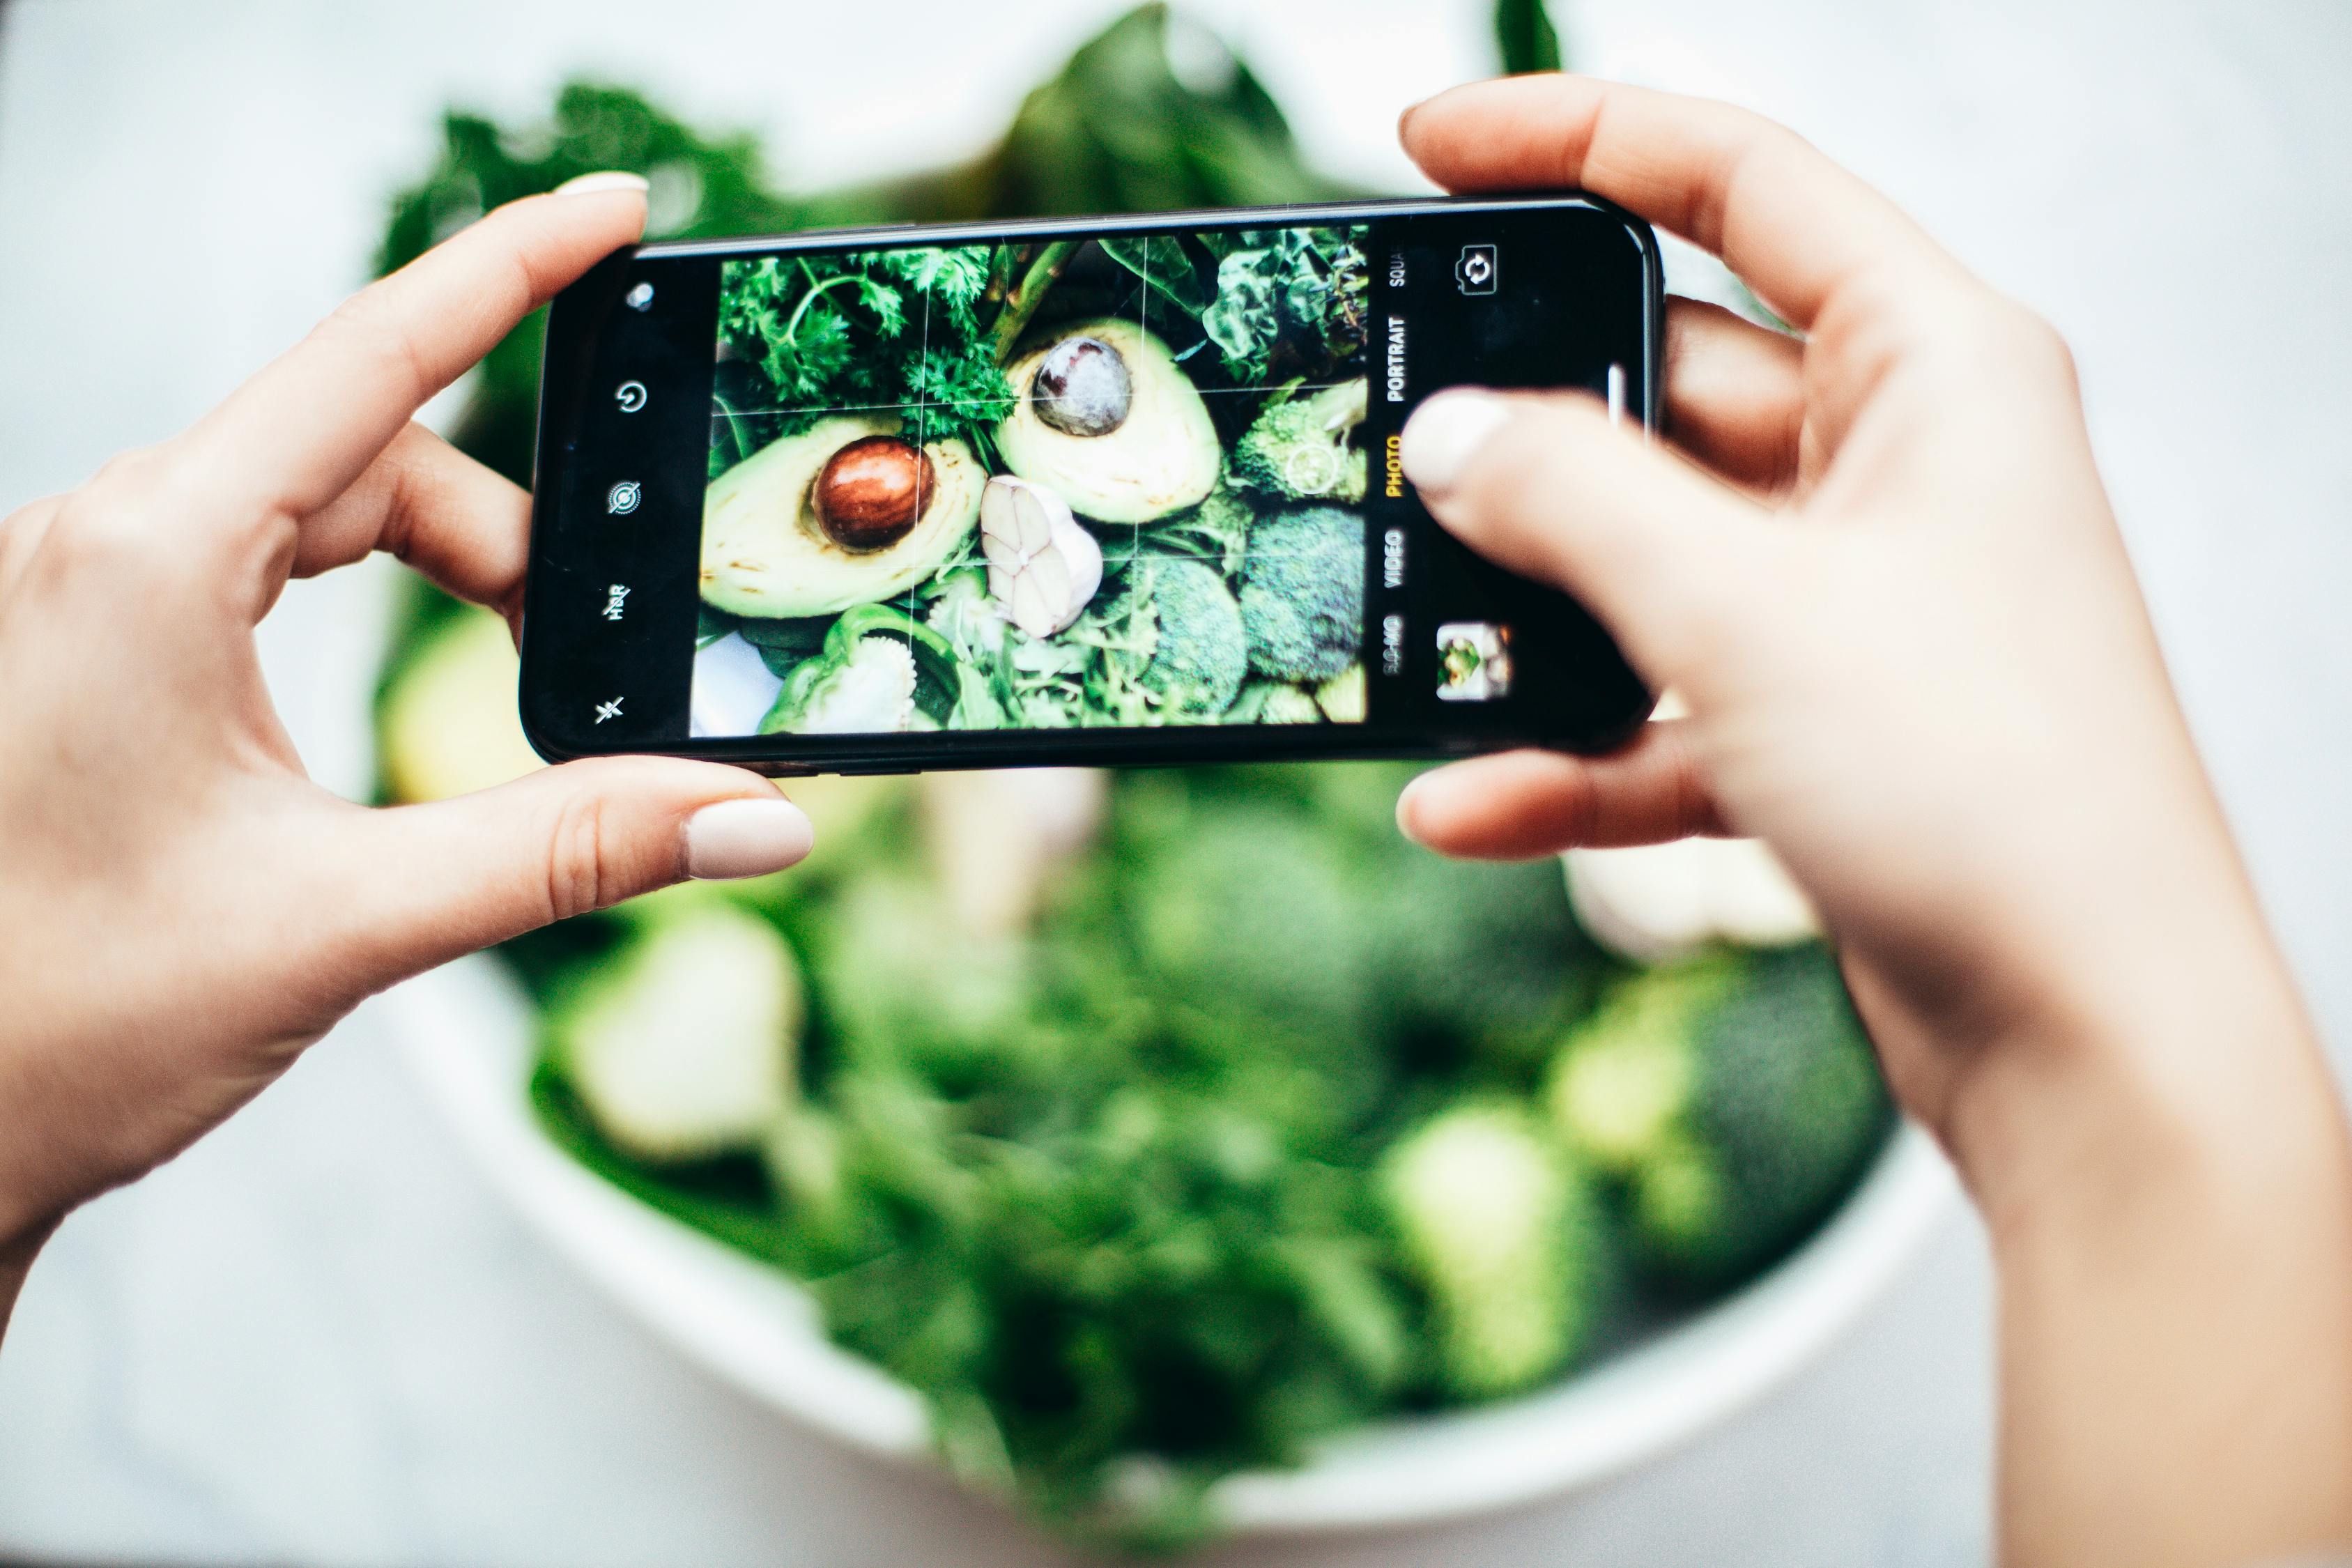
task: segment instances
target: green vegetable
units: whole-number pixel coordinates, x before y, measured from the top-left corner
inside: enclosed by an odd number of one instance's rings
[[[1238,598],[1248,641],[1248,664],[1253,671],[1279,680],[1319,682],[1339,675],[1358,656],[1363,629],[1365,524],[1360,515],[1332,507],[1307,507],[1263,518],[1255,531]]]
[[[1218,714],[1229,710],[1240,691],[1249,662],[1243,612],[1219,573],[1201,563],[1181,559],[1149,557],[1138,563],[1133,595],[1150,605],[1157,618],[1157,642],[1141,680],[1179,712]]]
[[[514,697],[519,662],[512,636],[500,616],[469,605],[440,621],[383,693],[378,731],[382,766],[390,799],[402,802],[434,801],[501,784],[543,765],[521,731]]]
[[[1892,1112],[1869,1043],[1851,1012],[1832,958],[1818,945],[1761,952],[1724,952],[1630,977],[1563,1044],[1546,1090],[1554,1123],[1572,1147],[1629,1184],[1637,1238],[1660,1271],[1688,1287],[1716,1287],[1769,1263],[1811,1229],[1853,1183],[1885,1134]]]
[[[1357,235],[1342,229],[1286,229],[1243,233],[1217,263],[1215,300],[1200,313],[1200,326],[1223,355],[1226,370],[1240,385],[1259,385],[1300,376],[1317,382],[1329,380],[1343,359],[1363,347],[1368,332],[1368,277]]]
[[[1312,694],[1296,686],[1276,681],[1257,680],[1247,683],[1225,720],[1231,723],[1310,724],[1324,722],[1325,715]]]
[[[1158,3],[1131,10],[1078,49],[1060,74],[1029,94],[999,151],[940,182],[958,212],[1055,215],[1168,210],[1333,199],[1352,191],[1305,165],[1282,113],[1252,71],[1199,23]]]
[[[1565,1026],[1589,1009],[1601,955],[1575,925],[1557,863],[1481,864],[1450,859],[1400,842],[1391,821],[1393,795],[1390,791],[1375,827],[1387,849],[1371,867],[1368,879],[1379,921],[1374,971],[1380,1003],[1391,1027],[1411,1038],[1444,1041],[1497,1066],[1523,1073],[1542,1061]]]
[[[1337,500],[1351,504],[1362,501],[1366,487],[1366,454],[1349,439],[1368,411],[1368,381],[1360,377],[1306,394],[1296,392],[1268,405],[1236,444],[1231,458],[1232,482],[1238,488],[1264,493],[1283,501]]]
[[[1559,37],[1548,14],[1546,0],[1496,0],[1494,25],[1503,71],[1507,74],[1555,71],[1563,68],[1563,51]]]
[[[1291,814],[1238,805],[1185,815],[1182,825],[1138,841],[1118,899],[1128,932],[1160,1001],[1168,1028],[1190,1049],[1213,1060],[1265,1058],[1310,1061],[1326,1076],[1318,1117],[1345,1116],[1370,1102],[1385,1078],[1384,1065],[1370,1045],[1370,951],[1349,868],[1327,840],[1304,832]]]
[[[379,273],[394,270],[497,205],[551,189],[577,174],[604,170],[629,170],[652,179],[648,238],[694,237],[788,230],[806,223],[804,205],[771,190],[757,144],[746,134],[697,132],[624,88],[576,81],[563,86],[545,123],[505,127],[477,114],[453,109],[443,117],[441,153],[423,179],[396,196],[376,265]],[[452,437],[457,446],[521,484],[530,483],[544,315],[535,312],[487,355]]]
[[[989,287],[991,247],[969,246],[762,258],[727,264],[719,322],[720,338],[741,358],[734,369],[756,370],[765,384],[729,400],[751,407],[800,411],[733,417],[734,441],[713,447],[713,477],[777,439],[806,430],[828,410],[930,404],[921,437],[926,444],[961,438],[982,452],[1013,400],[982,315],[992,321],[1002,301],[983,301]]]
[[[719,902],[707,900],[650,925],[555,1007],[548,1023],[548,1049],[603,1134],[634,1157],[654,1163],[702,1159],[730,1150],[751,1150],[788,1104],[803,1005],[797,966],[780,935],[767,923]]]
[[[963,695],[959,662],[950,645],[928,626],[892,608],[866,605],[841,615],[833,624],[819,652],[795,665],[761,725],[761,733],[881,733],[935,727]]]
[[[1459,1398],[1483,1399],[1521,1391],[1554,1373],[1582,1349],[1591,1331],[1601,1221],[1576,1170],[1525,1112],[1507,1102],[1475,1101],[1443,1111],[1392,1147],[1381,1170],[1381,1190],[1406,1260],[1432,1302],[1438,1379],[1446,1392]]]

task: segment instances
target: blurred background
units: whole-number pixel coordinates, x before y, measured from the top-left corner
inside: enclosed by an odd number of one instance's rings
[[[509,1215],[363,1011],[226,1130],[156,1176],[75,1216],[39,1262],[0,1357],[0,1551],[53,1559],[328,1563],[986,1563],[1052,1561],[1060,1548],[944,1481],[848,1455],[685,1363],[589,1289]],[[2078,354],[2096,444],[2193,723],[2308,996],[2339,1057],[2352,1042],[2352,839],[2342,824],[2352,645],[2340,605],[2352,575],[2352,296],[2342,287],[2352,235],[2352,15],[2337,4],[1850,4],[1843,0],[1559,0],[1551,16],[1577,67],[1740,100],[1785,120],[1903,201],[1970,264],[2057,321]],[[776,189],[802,196],[962,166],[997,142],[1029,93],[1125,9],[1113,0],[1054,0],[1024,6],[666,4],[170,5],[159,0],[12,0],[0,17],[0,510],[79,481],[110,453],[184,426],[370,275],[393,198],[433,168],[451,104],[515,125],[542,122],[562,82],[582,77],[635,87],[692,125],[754,137]],[[1971,1224],[1955,1212],[1861,1322],[1771,1397],[1675,1454],[1600,1487],[1453,1527],[1215,1548],[1213,1563],[1383,1567],[1413,1563],[1946,1564],[1984,1557],[1990,1421],[1986,1268]],[[1189,88],[1229,89],[1237,55],[1286,117],[1299,170],[1339,187],[1423,190],[1391,134],[1406,103],[1498,67],[1492,12],[1481,0],[1204,0],[1184,5],[1164,64]],[[296,586],[262,632],[275,687],[314,768],[364,793],[368,692],[391,605],[379,573]],[[1682,258],[1687,287],[1722,287]]]

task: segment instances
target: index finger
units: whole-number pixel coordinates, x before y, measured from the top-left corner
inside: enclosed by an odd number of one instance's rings
[[[1778,314],[1801,329],[1810,327],[1837,290],[1873,269],[1900,270],[1913,280],[1964,280],[1960,267],[1893,203],[1787,128],[1729,104],[1570,76],[1536,75],[1486,81],[1450,89],[1407,111],[1400,132],[1406,151],[1433,180],[1457,193],[1578,187],[1606,197],[1722,258]]]
[[[612,251],[638,238],[646,215],[642,183],[614,183],[511,202],[350,299],[292,349],[268,366],[188,432],[188,450],[208,473],[205,490],[237,514],[306,518],[343,492],[404,428],[418,407],[478,361],[526,316]]]

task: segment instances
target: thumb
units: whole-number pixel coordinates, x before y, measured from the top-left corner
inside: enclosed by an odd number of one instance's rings
[[[1436,520],[1479,553],[1525,576],[1565,589],[1603,621],[1652,686],[1705,684],[1706,671],[1690,668],[1723,648],[1723,632],[1756,597],[1759,578],[1778,563],[1759,508],[1633,431],[1613,426],[1594,400],[1582,395],[1509,395],[1460,388],[1432,396],[1414,413],[1402,434],[1400,463]]]
[[[542,770],[493,789],[428,804],[395,807],[370,814],[362,874],[353,881],[352,942],[373,989],[541,926],[691,878],[721,879],[765,875],[798,863],[814,845],[810,820],[766,780],[734,767],[671,758],[632,756],[581,760]]]

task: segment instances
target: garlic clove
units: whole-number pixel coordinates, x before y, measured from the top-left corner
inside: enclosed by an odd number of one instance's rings
[[[1104,566],[1098,542],[1076,521],[1066,502],[1050,488],[1009,477],[992,478],[982,496],[981,527],[991,595],[1005,605],[1013,622],[1032,637],[1047,637],[1067,628],[1099,589]]]

